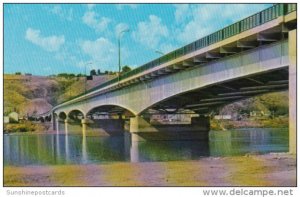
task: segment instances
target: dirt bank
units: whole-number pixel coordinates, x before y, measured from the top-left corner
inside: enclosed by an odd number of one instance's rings
[[[205,158],[195,161],[152,162],[136,163],[127,163],[123,162],[102,164],[76,165],[38,166],[16,167],[4,167],[4,185],[7,186],[296,186],[296,159],[295,155],[284,154],[251,155],[234,157],[214,158]]]

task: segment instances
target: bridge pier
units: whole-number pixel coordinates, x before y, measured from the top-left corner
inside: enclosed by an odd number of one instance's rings
[[[51,118],[52,124],[52,130],[55,131],[57,130],[57,123],[58,119],[54,114],[53,112],[52,115],[52,120]]]
[[[137,116],[130,119],[130,124],[129,131],[131,134],[131,139],[132,141],[159,140],[197,140],[208,139],[208,133],[210,129],[210,121],[208,117],[192,117],[191,124],[177,124],[169,125],[171,124],[157,125],[152,125],[149,120],[140,116]]]
[[[70,122],[70,120],[71,119],[67,118],[64,120],[65,126],[65,133],[67,136],[68,132],[68,126]]]
[[[296,154],[296,146],[297,136],[296,132],[297,116],[297,104],[296,106],[297,98],[296,92],[297,88],[297,80],[296,71],[297,53],[296,46],[297,40],[296,35],[297,37],[297,31],[295,30],[291,30],[293,31],[289,31],[289,39],[288,37],[289,47],[289,152],[293,154]]]
[[[86,136],[87,126],[87,125],[89,121],[88,119],[83,119],[85,118],[81,119],[82,129],[82,134],[84,138]]]

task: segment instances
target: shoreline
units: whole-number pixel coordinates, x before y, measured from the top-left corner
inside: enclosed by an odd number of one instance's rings
[[[26,166],[22,167],[10,166],[4,166],[4,186],[296,186],[296,156],[288,153],[270,153],[263,155],[251,155],[223,157],[212,157],[202,158],[198,160],[155,162],[143,162],[139,163],[119,162],[96,164],[80,164],[41,166]]]

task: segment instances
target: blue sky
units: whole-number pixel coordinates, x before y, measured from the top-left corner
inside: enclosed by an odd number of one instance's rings
[[[18,71],[25,73],[31,73],[35,75],[50,75],[64,72],[73,73],[83,73],[86,65],[88,70],[94,69],[118,71],[118,47],[117,42],[118,32],[127,29],[131,30],[121,36],[121,59],[122,65],[139,66],[160,56],[156,51],[166,53],[191,42],[252,14],[271,6],[271,4],[155,4],[4,4],[4,73],[14,73]]]

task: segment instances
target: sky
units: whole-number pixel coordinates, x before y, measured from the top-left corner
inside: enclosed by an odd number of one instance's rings
[[[92,69],[100,69],[103,73],[105,70],[118,71],[118,41],[119,33],[126,29],[130,31],[121,34],[121,65],[128,65],[133,68],[140,66],[166,53],[183,46],[257,12],[271,6],[271,4],[4,4],[4,73],[12,73],[19,72],[45,76],[60,73],[71,73],[78,74],[87,72]]]

